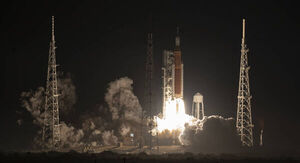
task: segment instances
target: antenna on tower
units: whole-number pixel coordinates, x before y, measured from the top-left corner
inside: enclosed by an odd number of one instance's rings
[[[245,146],[252,147],[253,145],[253,135],[252,130],[253,128],[251,110],[251,99],[252,97],[250,93],[249,76],[249,72],[250,66],[248,66],[248,53],[249,49],[246,48],[245,39],[245,19],[243,19],[243,35],[241,49],[240,74],[239,77],[238,102],[237,109],[237,116],[236,125],[237,131],[241,138],[242,145]]]
[[[246,43],[245,42],[245,19],[243,19],[243,31],[242,35],[243,33],[242,38],[242,44]]]
[[[57,84],[57,75],[56,66],[57,68],[56,59],[55,47],[54,30],[54,16],[52,16],[52,29],[50,45],[48,63],[47,80],[46,84],[45,101],[45,106],[43,116],[44,114],[44,122],[43,126],[42,139],[44,142],[46,148],[58,149],[60,140],[60,131],[59,116],[59,112]]]
[[[55,32],[54,34],[55,30],[54,27],[55,29],[54,23],[54,19],[55,19],[53,15],[52,17],[52,35],[51,39],[52,37],[52,42],[56,41],[55,40],[55,35],[54,37]]]

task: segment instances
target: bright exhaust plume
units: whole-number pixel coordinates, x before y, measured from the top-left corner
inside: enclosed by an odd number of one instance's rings
[[[183,131],[185,127],[184,127],[186,123],[192,124],[194,117],[191,116],[186,114],[185,111],[185,107],[184,102],[182,98],[178,98],[173,100],[168,100],[166,103],[166,111],[164,117],[160,118],[158,117],[154,117],[156,118],[157,128],[158,132],[161,132],[165,130],[173,131],[178,130],[181,132]]]

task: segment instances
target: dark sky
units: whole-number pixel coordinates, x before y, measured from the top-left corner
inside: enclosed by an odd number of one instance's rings
[[[242,18],[246,18],[246,42],[249,48],[250,80],[252,99],[252,113],[255,126],[254,130],[255,144],[258,144],[258,133],[264,121],[265,139],[266,148],[288,152],[300,150],[300,127],[298,98],[298,64],[300,29],[298,6],[290,1],[279,2],[269,1],[227,2],[177,1],[103,1],[93,2],[79,1],[62,2],[58,1],[42,1],[33,3],[25,1],[12,1],[8,4],[3,5],[1,17],[2,46],[1,50],[2,60],[4,67],[4,84],[1,89],[1,97],[0,122],[0,150],[12,150],[26,148],[33,138],[35,130],[28,113],[20,107],[19,93],[45,85],[46,81],[47,60],[49,47],[51,15],[55,15],[57,51],[58,69],[66,73],[70,73],[76,86],[76,91],[78,98],[75,109],[78,115],[69,115],[77,117],[95,106],[104,102],[104,96],[109,82],[124,76],[134,79],[134,93],[142,100],[143,96],[145,62],[146,56],[146,34],[150,29],[149,16],[152,12],[152,28],[154,41],[155,79],[154,93],[155,97],[155,104],[158,111],[161,104],[161,78],[161,59],[163,49],[173,49],[177,24],[181,30],[182,56],[184,64],[184,93],[187,109],[191,109],[191,101],[194,93],[199,92],[204,95],[205,111],[207,115],[217,114],[227,117],[235,117],[239,71]],[[15,111],[23,111],[22,116],[26,117],[23,126],[18,126],[15,121],[22,117]]]

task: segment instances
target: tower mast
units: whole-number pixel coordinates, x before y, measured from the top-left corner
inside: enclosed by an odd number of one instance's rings
[[[147,46],[147,51],[146,70],[146,74],[145,89],[146,93],[145,94],[145,105],[146,109],[148,112],[150,117],[149,132],[150,132],[149,139],[149,146],[151,150],[152,148],[152,130],[154,126],[153,122],[152,103],[152,88],[153,70],[153,47],[152,32],[148,33]]]
[[[236,125],[237,131],[241,138],[241,142],[243,146],[253,147],[253,135],[252,130],[253,128],[251,110],[251,99],[252,97],[250,93],[249,78],[249,72],[250,66],[248,66],[248,53],[249,49],[247,47],[245,43],[245,19],[243,19],[243,29],[241,49],[241,54],[240,71],[239,82],[238,99],[237,112],[237,116]]]
[[[56,57],[55,49],[56,49],[55,43],[54,28],[54,16],[52,16],[52,32],[50,44],[48,63],[48,68],[47,77],[45,97],[44,123],[42,136],[42,140],[43,140],[45,144],[50,143],[50,147],[53,149],[57,149],[59,145],[60,137],[59,113],[58,94],[57,88],[57,84]]]

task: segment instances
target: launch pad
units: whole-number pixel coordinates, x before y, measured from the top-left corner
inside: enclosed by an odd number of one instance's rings
[[[96,153],[100,153],[105,151],[109,151],[118,153],[123,154],[132,154],[144,152],[147,154],[156,154],[175,153],[184,153],[185,151],[184,146],[178,145],[166,145],[162,146],[152,146],[151,150],[149,146],[145,146],[142,148],[141,148],[138,146],[99,146],[87,148],[83,149],[83,151],[78,151],[81,152]]]

